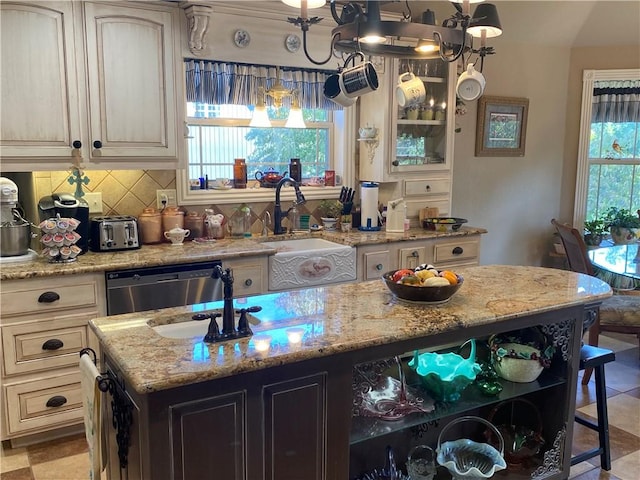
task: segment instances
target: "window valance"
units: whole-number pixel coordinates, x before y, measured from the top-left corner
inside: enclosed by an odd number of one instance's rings
[[[261,86],[265,91],[277,83],[277,66],[186,59],[186,81],[187,101],[212,104],[256,105]],[[303,108],[318,108],[330,110],[342,109],[339,105],[325,98],[323,92],[324,84],[329,75],[336,73],[331,71],[280,67],[280,81],[287,89],[296,89],[299,93],[298,98]],[[284,106],[290,106],[291,98],[284,98]],[[268,106],[272,104],[271,99],[267,96],[266,101]]]
[[[593,95],[592,122],[612,122],[616,123],[629,122],[640,122],[640,80],[633,80],[631,81],[596,81],[594,85]]]

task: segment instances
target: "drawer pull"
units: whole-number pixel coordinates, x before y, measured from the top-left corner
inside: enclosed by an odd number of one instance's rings
[[[426,190],[428,193],[431,189],[431,186],[430,185],[426,185]]]
[[[246,279],[244,283],[246,287],[248,287],[252,286],[252,279]]]
[[[59,396],[54,396],[49,399],[46,404],[47,407],[59,407],[67,403],[67,401],[66,397],[58,395]]]
[[[375,266],[376,270],[381,271],[383,269],[383,265],[382,264],[378,264]]]
[[[60,299],[60,295],[57,293],[52,291],[48,291],[43,293],[38,297],[38,302],[41,303],[51,303],[56,301]]]
[[[65,345],[64,344],[62,340],[53,338],[55,339],[50,339],[44,342],[42,346],[43,351],[44,350],[56,350],[61,348]]]
[[[411,257],[418,258],[416,257],[420,257],[419,256],[418,252],[414,250],[411,254]]]
[[[73,141],[72,145],[74,149],[80,149],[82,146],[82,142],[78,140],[74,140],[76,141]]]
[[[463,254],[464,251],[462,247],[458,246],[452,250],[452,254],[457,255]]]

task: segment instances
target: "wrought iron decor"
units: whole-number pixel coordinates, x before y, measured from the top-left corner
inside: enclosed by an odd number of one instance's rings
[[[539,467],[532,473],[531,478],[535,479],[547,477],[550,474],[560,472],[562,467],[564,456],[564,451],[566,436],[566,425],[558,431],[554,440],[552,448],[544,453],[544,457],[542,465]]]
[[[568,361],[570,358],[570,343],[574,335],[575,323],[575,319],[567,319],[554,324],[542,325],[541,329],[545,335],[550,336],[553,344],[560,352],[564,361]]]

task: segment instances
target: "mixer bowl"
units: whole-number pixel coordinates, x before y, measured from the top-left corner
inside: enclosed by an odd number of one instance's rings
[[[0,256],[4,257],[24,255],[28,253],[31,240],[31,226],[28,222],[21,224],[4,224],[0,225]]]

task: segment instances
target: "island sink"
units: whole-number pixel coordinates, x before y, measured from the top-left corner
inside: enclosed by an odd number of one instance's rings
[[[173,323],[169,323],[157,325],[150,325],[153,331],[164,338],[181,339],[196,337],[204,338],[207,333],[209,322],[208,318],[204,320],[194,320],[180,321]],[[247,319],[250,325],[258,325],[261,321],[252,314],[247,313]],[[217,319],[219,328],[222,329],[222,316]],[[222,309],[206,312],[213,313],[218,312],[222,315]],[[236,321],[238,316],[236,314]]]

